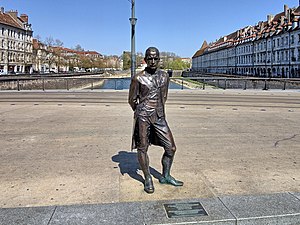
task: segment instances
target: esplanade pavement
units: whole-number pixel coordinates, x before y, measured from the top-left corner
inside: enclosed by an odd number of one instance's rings
[[[186,182],[182,188],[159,184],[158,179],[161,172],[161,158],[163,151],[160,147],[151,146],[149,152],[151,171],[154,178],[155,192],[150,195],[143,191],[143,178],[136,159],[136,151],[130,151],[133,114],[127,102],[128,91],[43,91],[0,92],[0,121],[1,125],[0,154],[0,224],[203,224],[300,224],[300,91],[280,91],[224,90],[207,89],[205,90],[170,90],[166,107],[168,123],[173,133],[177,148],[172,172],[175,177]],[[208,215],[170,218],[166,215],[165,203],[182,203],[199,201]]]

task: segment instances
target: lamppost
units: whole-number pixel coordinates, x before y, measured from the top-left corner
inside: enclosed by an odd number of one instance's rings
[[[131,18],[129,19],[131,24],[131,77],[135,76],[136,59],[135,46],[135,27],[137,20],[137,18],[135,18],[135,0],[131,0],[131,6],[132,4],[131,11]]]

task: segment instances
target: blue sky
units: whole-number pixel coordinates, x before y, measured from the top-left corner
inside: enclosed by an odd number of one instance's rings
[[[260,21],[265,21],[267,14],[276,14],[283,11],[283,5],[286,4],[290,7],[298,6],[299,0],[208,0],[136,0],[136,16],[138,20],[136,27],[136,52],[144,52],[147,47],[156,46],[162,51],[173,52],[182,57],[191,57],[201,46],[204,40],[211,42],[218,38],[248,25],[254,25]],[[106,55],[121,55],[124,50],[130,50],[130,27],[131,5],[130,0],[34,0],[0,0],[0,5],[6,10],[18,10],[19,14],[24,13],[28,15],[34,32],[34,36],[39,35],[43,40],[50,36],[63,42],[65,47],[71,48],[79,44],[86,50],[94,50]]]

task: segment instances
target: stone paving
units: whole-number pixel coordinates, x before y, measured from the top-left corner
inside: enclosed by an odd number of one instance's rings
[[[132,113],[127,103],[127,91],[81,92],[42,92],[0,93],[0,120],[1,124],[0,155],[1,160],[0,171],[0,224],[201,224],[300,224],[300,131],[300,92],[224,91],[213,90],[199,91],[170,91],[167,107],[167,119],[172,130],[178,148],[172,172],[175,177],[186,182],[183,188],[160,185],[157,179],[160,175],[162,149],[152,146],[149,151],[151,169],[156,189],[154,194],[148,195],[143,190],[142,177],[136,159],[136,152],[129,152],[132,127]],[[162,204],[170,202],[190,202],[199,201],[207,212],[208,216],[168,218]]]

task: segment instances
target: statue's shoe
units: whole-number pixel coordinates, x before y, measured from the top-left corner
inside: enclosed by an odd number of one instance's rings
[[[153,183],[152,178],[145,178],[144,189],[144,191],[148,193],[149,194],[150,194],[154,193],[154,187]]]
[[[169,184],[175,186],[183,186],[183,182],[178,180],[177,180],[171,176],[166,176],[168,177],[161,177],[159,181],[161,184]]]

